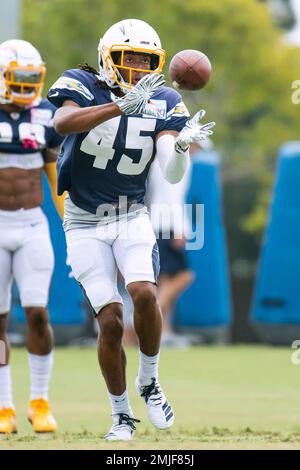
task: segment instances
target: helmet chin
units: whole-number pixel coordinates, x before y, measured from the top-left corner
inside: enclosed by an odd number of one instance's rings
[[[11,100],[13,104],[19,105],[23,107],[23,106],[30,105],[37,97],[37,93],[34,91],[30,92],[32,93],[28,93],[24,94],[15,92],[11,92]]]

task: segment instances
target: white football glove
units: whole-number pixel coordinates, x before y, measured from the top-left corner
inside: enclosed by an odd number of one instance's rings
[[[186,151],[191,143],[196,143],[207,138],[209,136],[213,134],[211,128],[215,126],[215,122],[210,122],[206,124],[200,124],[201,119],[205,116],[205,111],[202,109],[195,114],[194,117],[187,121],[186,125],[181,131],[175,141],[175,148],[176,152],[181,153]]]
[[[115,102],[120,109],[124,114],[141,114],[145,113],[155,117],[155,110],[153,106],[149,111],[145,108],[150,99],[153,94],[164,86],[165,82],[164,76],[155,73],[153,74],[148,74],[143,77],[126,95],[121,98],[117,98]]]

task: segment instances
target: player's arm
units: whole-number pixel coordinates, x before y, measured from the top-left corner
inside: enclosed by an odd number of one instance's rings
[[[156,154],[162,173],[164,177],[169,183],[174,184],[179,182],[182,178],[189,165],[189,148],[184,152],[176,153],[175,146],[176,139],[179,134],[177,131],[168,130],[170,131],[163,131],[158,134],[156,142],[157,151]]]
[[[176,184],[181,180],[189,164],[189,147],[191,143],[196,143],[202,140],[204,140],[214,132],[210,129],[216,124],[212,122],[202,125],[200,122],[206,111],[200,110],[193,118],[189,120],[180,132],[168,130],[162,131],[158,134],[156,143],[157,147],[157,157],[164,177],[169,183]]]
[[[164,86],[165,81],[163,75],[152,74],[148,74],[141,79],[136,86],[131,89],[128,93],[121,97],[115,99],[115,101],[107,104],[84,107],[80,107],[79,104],[71,100],[65,100],[61,108],[56,111],[54,118],[54,125],[55,129],[59,134],[64,135],[86,132],[108,120],[124,114],[140,114],[145,112],[151,115],[155,115],[156,110],[148,109],[147,105],[152,95]]]
[[[73,101],[71,100],[65,100],[63,106],[56,111],[54,117],[54,125],[56,132],[62,135],[66,135],[86,132],[92,129],[98,125],[108,120],[123,114],[122,112],[115,102],[83,108]]]
[[[57,177],[56,162],[57,156],[59,152],[59,147],[51,149],[47,149],[45,153],[45,166],[44,168],[47,178],[51,191],[52,198],[58,213],[62,220],[64,215],[64,204],[65,192],[60,197],[57,193]]]

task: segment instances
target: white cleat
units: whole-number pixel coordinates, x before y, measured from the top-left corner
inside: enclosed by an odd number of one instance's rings
[[[104,439],[108,441],[127,441],[132,439],[136,429],[135,422],[140,422],[140,420],[134,418],[129,416],[128,414],[121,413],[113,415],[113,424],[108,434],[105,435]]]
[[[174,421],[174,414],[172,409],[167,400],[165,395],[162,390],[160,385],[155,378],[152,378],[152,384],[144,386],[140,385],[138,377],[137,376],[135,383],[136,389],[138,394],[144,399],[147,406],[148,417],[151,423],[156,427],[160,429],[165,429],[169,428],[173,425]]]

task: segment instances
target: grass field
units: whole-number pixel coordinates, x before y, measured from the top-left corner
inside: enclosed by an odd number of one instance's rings
[[[291,364],[291,350],[287,348],[278,348],[250,346],[232,346],[228,347],[200,347],[183,350],[163,350],[161,354],[160,377],[163,386],[176,414],[176,423],[170,432],[157,431],[148,423],[144,403],[136,394],[133,386],[138,364],[138,355],[135,349],[127,349],[128,365],[128,385],[132,406],[136,416],[142,420],[138,427],[134,440],[128,443],[106,443],[101,439],[111,425],[110,409],[104,382],[98,371],[98,367],[95,350],[74,348],[56,349],[54,374],[51,389],[51,404],[59,425],[59,431],[54,435],[35,435],[25,417],[29,386],[29,377],[26,351],[22,349],[14,349],[12,353],[13,384],[19,432],[16,436],[0,436],[0,449],[194,449],[300,449],[300,367]]]

